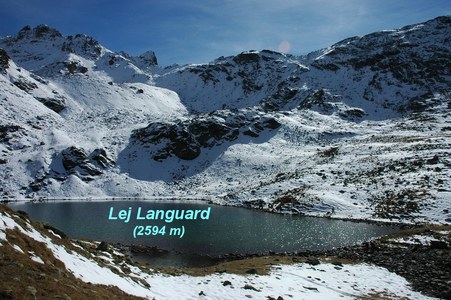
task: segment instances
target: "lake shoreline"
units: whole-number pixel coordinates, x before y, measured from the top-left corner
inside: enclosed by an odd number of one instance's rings
[[[374,239],[372,244],[366,243],[322,251],[308,251],[285,253],[227,255],[219,258],[216,265],[197,268],[157,268],[151,267],[161,272],[173,275],[180,275],[185,274],[193,276],[199,276],[217,273],[226,273],[267,275],[275,265],[304,263],[319,267],[323,263],[333,263],[338,271],[343,264],[367,263],[385,268],[407,279],[415,291],[421,292],[429,296],[447,299],[451,298],[451,287],[448,282],[451,278],[451,225],[442,226],[416,226],[409,229],[405,229],[397,233]],[[444,238],[446,242],[436,243],[428,245],[417,243],[413,244],[403,243],[402,240],[415,235],[432,236],[439,231],[448,231]]]
[[[451,276],[451,225],[438,226],[434,225],[428,225],[421,227],[416,226],[374,239],[373,245],[367,244],[362,244],[321,251],[307,251],[292,253],[280,253],[267,256],[259,255],[245,255],[230,257],[222,262],[209,267],[189,268],[160,268],[134,261],[127,253],[124,245],[118,247],[113,244],[64,237],[52,228],[46,227],[44,223],[32,221],[26,214],[14,213],[12,209],[2,205],[0,209],[9,218],[13,217],[16,222],[28,230],[16,231],[5,230],[8,241],[2,249],[15,256],[25,255],[13,249],[8,243],[18,244],[18,237],[23,238],[30,228],[36,228],[47,237],[48,241],[63,245],[75,253],[84,253],[99,263],[112,263],[116,261],[123,266],[138,266],[144,273],[159,277],[169,275],[185,275],[199,277],[212,275],[239,274],[252,277],[274,273],[284,265],[298,265],[319,270],[325,269],[338,274],[351,265],[358,265],[379,266],[407,279],[414,291],[418,291],[430,296],[449,299],[451,295],[451,287],[449,283]],[[34,261],[25,256],[27,265],[25,269],[29,269]],[[43,257],[37,248],[33,248],[34,253],[38,253]],[[35,263],[40,269],[43,264]],[[123,267],[126,272],[130,271],[128,267]],[[37,287],[40,281],[35,281]],[[112,259],[105,260],[105,256]]]

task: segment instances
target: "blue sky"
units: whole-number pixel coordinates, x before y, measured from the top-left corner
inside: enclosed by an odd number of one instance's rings
[[[131,55],[137,55],[147,50],[154,50],[161,65],[208,62],[218,57],[236,54],[243,51],[269,49],[299,55],[326,47],[340,40],[351,36],[367,34],[377,30],[398,28],[408,24],[418,23],[438,16],[451,14],[451,0],[284,0],[131,0],[127,1],[109,0],[0,0],[0,36],[14,35],[25,25],[47,24],[57,29],[64,35],[80,33],[88,34],[113,51],[123,50]]]

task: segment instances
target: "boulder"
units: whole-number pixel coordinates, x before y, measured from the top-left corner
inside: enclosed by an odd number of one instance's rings
[[[88,158],[86,153],[82,148],[78,148],[74,146],[72,146],[62,151],[62,161],[63,165],[66,170],[70,170],[87,162]]]
[[[90,158],[91,162],[92,162],[101,168],[106,169],[110,167],[114,166],[115,162],[110,158],[108,156],[105,149],[102,148],[98,149],[100,148],[96,149],[90,154]]]
[[[57,96],[55,97],[35,97],[36,101],[37,100],[50,109],[56,112],[57,113],[59,113],[66,108],[66,99],[62,96]]]
[[[96,176],[102,174],[103,172],[101,169],[94,165],[93,161],[89,159],[87,154],[83,148],[73,146],[67,148],[61,152],[61,157],[63,166],[68,173],[69,174],[75,174],[83,180],[88,181],[92,180],[91,176]]]
[[[444,241],[435,240],[431,240],[430,243],[430,247],[433,249],[448,249],[448,244]]]
[[[26,80],[24,77],[20,76],[18,80],[17,80],[12,83],[20,89],[28,93],[37,88],[39,87],[33,82]]]

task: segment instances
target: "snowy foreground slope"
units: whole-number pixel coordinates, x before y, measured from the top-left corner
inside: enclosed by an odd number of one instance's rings
[[[174,276],[156,272],[145,267],[136,266],[127,261],[121,252],[111,247],[102,250],[94,243],[69,240],[61,237],[56,229],[31,222],[26,218],[3,206],[0,209],[0,252],[2,256],[2,279],[0,283],[0,291],[5,299],[14,298],[27,299],[31,297],[38,299],[50,296],[66,298],[68,294],[77,299],[96,297],[119,299],[135,299],[142,297],[149,299],[242,299],[246,298],[259,299],[355,299],[377,297],[403,299],[432,299],[412,290],[405,279],[383,268],[363,263],[344,264],[338,262],[302,263],[287,265],[273,265],[267,275],[241,275],[225,273],[216,273],[200,276]],[[21,282],[13,278],[26,278],[26,286]],[[124,292],[135,297],[128,296]]]
[[[451,17],[440,17],[424,23],[347,39],[303,57],[288,55],[266,50],[245,52],[232,57],[221,57],[209,64],[159,67],[152,51],[136,57],[108,50],[91,37],[80,35],[64,37],[59,32],[44,25],[24,28],[16,35],[0,39],[0,142],[0,195],[5,199],[23,198],[130,197],[197,197],[228,205],[242,205],[270,210],[322,216],[403,221],[450,222],[451,177],[451,140],[450,59]]]

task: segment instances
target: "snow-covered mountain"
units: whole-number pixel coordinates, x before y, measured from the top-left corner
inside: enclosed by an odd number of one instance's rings
[[[224,204],[255,206],[270,210],[353,218],[424,220],[436,222],[450,222],[451,176],[450,165],[451,139],[450,58],[451,18],[446,15],[423,23],[346,39],[327,48],[300,57],[269,51],[249,51],[230,57],[221,57],[208,64],[159,67],[154,53],[149,51],[137,57],[109,50],[87,35],[63,36],[56,30],[43,25],[33,28],[26,26],[15,35],[0,39],[0,87],[1,93],[0,148],[0,192],[3,198],[46,197],[125,197],[196,196]]]

